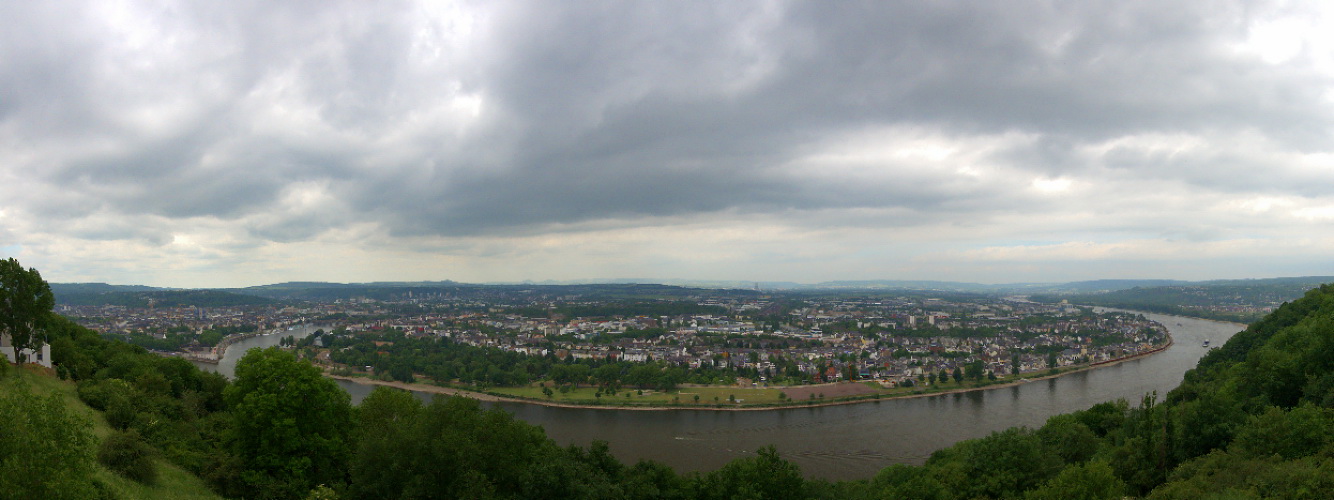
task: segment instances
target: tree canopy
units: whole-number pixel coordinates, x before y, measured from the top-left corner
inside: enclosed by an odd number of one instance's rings
[[[344,465],[350,452],[353,421],[349,395],[332,380],[324,377],[319,368],[299,360],[290,352],[274,347],[266,349],[252,349],[236,364],[236,379],[223,393],[231,413],[231,433],[232,451],[243,463],[239,488],[251,498],[301,496],[320,484],[342,483],[345,478]]]
[[[48,285],[37,270],[30,268],[25,270],[13,257],[0,262],[0,334],[7,334],[16,352],[16,362],[25,362],[23,349],[36,349],[46,340],[41,335],[47,325],[54,303],[54,297]]]

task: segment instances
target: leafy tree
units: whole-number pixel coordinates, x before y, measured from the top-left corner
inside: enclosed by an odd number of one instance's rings
[[[343,483],[344,468],[349,452],[349,435],[353,424],[350,397],[331,380],[322,376],[319,368],[296,359],[292,353],[272,347],[267,349],[252,349],[237,363],[234,383],[225,390],[224,395],[232,415],[231,451],[241,460],[240,487],[254,497],[294,498],[303,496],[317,485]]]
[[[214,330],[206,330],[195,339],[203,346],[212,347],[218,344],[224,337],[224,333]]]
[[[1141,406],[1128,411],[1116,445],[1109,452],[1110,463],[1119,478],[1126,482],[1132,493],[1143,495],[1164,481],[1170,468],[1169,461],[1169,420],[1167,416],[1167,406],[1157,404],[1155,392],[1143,398]]]
[[[758,450],[756,457],[743,458],[735,460],[699,479],[696,498],[709,499],[770,499],[777,500],[806,498],[804,490],[805,483],[797,466],[781,458],[774,447],[770,446]]]
[[[871,489],[879,493],[878,498],[890,499],[899,498],[907,498],[927,500],[942,500],[954,497],[944,485],[932,475],[930,469],[897,464],[881,470],[871,482]]]
[[[1172,472],[1170,481],[1153,490],[1146,498],[1153,499],[1204,498],[1324,498],[1334,487],[1334,468],[1328,458],[1307,457],[1295,460],[1284,460],[1278,456],[1250,458],[1216,450],[1208,454],[1181,465]]]
[[[438,397],[423,409],[410,394],[377,389],[363,404],[361,422],[366,428],[351,465],[353,479],[348,492],[353,498],[565,498],[582,496],[575,493],[581,482],[593,481],[595,476],[569,458],[535,426],[517,420],[502,410],[483,411],[478,401],[456,397]]]
[[[665,465],[650,461],[640,461],[625,471],[623,482],[626,494],[626,498],[647,500],[652,499],[659,499],[670,500],[675,499],[684,500],[689,498],[688,482],[682,478],[671,468]]]
[[[1096,435],[1101,438],[1106,436],[1114,430],[1120,429],[1123,425],[1129,408],[1129,403],[1122,398],[1115,401],[1100,403],[1087,410],[1078,411],[1070,414],[1082,424],[1088,428]]]
[[[965,377],[976,381],[981,379],[984,375],[983,370],[983,364],[981,360],[974,360],[974,361],[967,363],[964,368],[964,375]]]
[[[1110,500],[1124,498],[1125,484],[1116,477],[1112,469],[1106,462],[1095,461],[1065,469],[1038,488],[1028,491],[1024,497],[1027,500]]]
[[[1061,468],[1060,459],[1047,448],[1036,434],[1024,428],[1011,428],[980,439],[963,442],[953,447],[935,453],[928,459],[927,466],[936,469],[938,478],[943,484],[949,484],[964,498],[1006,498],[1015,496],[1030,488],[1034,487],[1055,475]]]
[[[1230,399],[1227,395],[1216,392],[1209,392],[1194,400],[1178,403],[1170,412],[1172,420],[1170,427],[1173,432],[1171,439],[1173,465],[1207,453],[1212,450],[1225,447],[1232,439],[1236,428],[1245,424],[1247,416],[1238,403]]]
[[[11,343],[16,349],[16,362],[24,363],[26,355],[21,350],[38,348],[44,343],[43,332],[49,320],[54,303],[54,297],[48,285],[37,270],[32,268],[25,270],[14,257],[0,261],[0,334],[8,334]]]
[[[1051,417],[1044,426],[1036,431],[1037,435],[1048,448],[1052,450],[1067,464],[1076,464],[1084,462],[1091,458],[1097,452],[1100,442],[1098,436],[1078,419],[1074,414],[1062,414]]]
[[[381,386],[376,388],[363,400],[358,412],[358,440],[350,465],[352,493],[361,498],[397,498],[402,492],[403,485],[413,478],[413,470],[409,467],[393,466],[417,452],[418,443],[413,442],[417,436],[415,427],[423,410],[423,405],[414,395],[406,391]]]
[[[155,453],[151,446],[144,441],[137,431],[132,430],[112,433],[101,443],[97,456],[98,461],[112,471],[138,482],[147,484],[155,482],[158,474],[154,458]]]
[[[1240,455],[1261,458],[1276,455],[1289,460],[1312,455],[1325,448],[1334,441],[1334,410],[1303,405],[1288,411],[1271,407],[1261,414],[1253,417],[1238,433],[1229,450]]]

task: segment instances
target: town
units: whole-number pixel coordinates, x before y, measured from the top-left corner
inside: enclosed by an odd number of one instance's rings
[[[855,296],[687,290],[688,295],[653,299],[596,298],[578,294],[509,290],[502,293],[436,293],[408,289],[396,294],[211,307],[195,305],[132,307],[117,305],[59,305],[57,311],[84,325],[158,351],[171,351],[202,361],[216,360],[230,339],[284,330],[298,324],[318,324],[328,335],[305,346],[311,359],[339,372],[413,381],[423,377],[442,384],[460,382],[518,386],[552,377],[533,368],[524,376],[476,377],[466,370],[442,371],[396,359],[393,339],[434,339],[439,342],[569,363],[650,363],[686,372],[671,383],[762,386],[785,386],[854,380],[879,382],[885,387],[918,387],[954,378],[996,379],[1109,362],[1160,350],[1171,341],[1164,326],[1132,313],[1094,311],[1065,303],[1035,303],[1020,297],[915,293]]]

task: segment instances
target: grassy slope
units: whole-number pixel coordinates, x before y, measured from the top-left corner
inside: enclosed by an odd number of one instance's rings
[[[152,498],[190,499],[216,499],[221,498],[210,490],[201,479],[164,460],[158,460],[159,478],[152,486],[143,485],[115,474],[98,464],[94,476],[110,487],[118,498],[129,499]],[[17,368],[12,366],[8,377],[0,381],[0,391],[19,380],[25,381],[34,393],[43,395],[53,393],[58,394],[73,413],[81,415],[93,423],[93,432],[99,442],[113,431],[101,413],[89,407],[78,398],[74,384],[38,370]]]

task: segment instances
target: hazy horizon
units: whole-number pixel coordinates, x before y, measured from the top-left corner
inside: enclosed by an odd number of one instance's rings
[[[1313,278],[1334,278],[1333,276],[1308,275],[1304,276],[1284,276],[1249,278],[1215,278],[1200,280],[1177,280],[1162,278],[1111,278],[1084,280],[1070,280],[1043,282],[976,282],[945,280],[907,280],[885,279],[829,280],[814,282],[700,279],[680,278],[663,279],[645,278],[617,278],[550,280],[529,280],[474,282],[444,279],[434,280],[375,280],[359,282],[317,281],[292,281],[257,283],[246,285],[225,287],[182,286],[168,287],[142,283],[81,282],[48,281],[54,285],[101,285],[189,290],[194,289],[235,289],[290,284],[320,284],[354,286],[394,285],[398,284],[417,285],[440,283],[489,286],[498,285],[532,285],[539,286],[556,285],[612,285],[637,284],[711,288],[726,285],[731,288],[771,287],[785,285],[795,285],[799,287],[817,287],[823,285],[842,287],[852,283],[883,284],[936,284],[990,287],[1034,287],[1103,282],[1168,282],[1184,284],[1241,281],[1283,280]]]
[[[10,2],[0,27],[0,258],[15,257],[53,282],[98,282],[186,288],[224,288],[297,281],[351,282],[452,280],[473,283],[588,279],[592,276],[643,276],[707,281],[814,282],[873,279],[1008,283],[1127,279],[1202,280],[1334,274],[1334,5],[1318,2],[1053,3],[1023,0],[999,3],[917,2],[845,3],[765,1],[727,3],[463,2]]]

